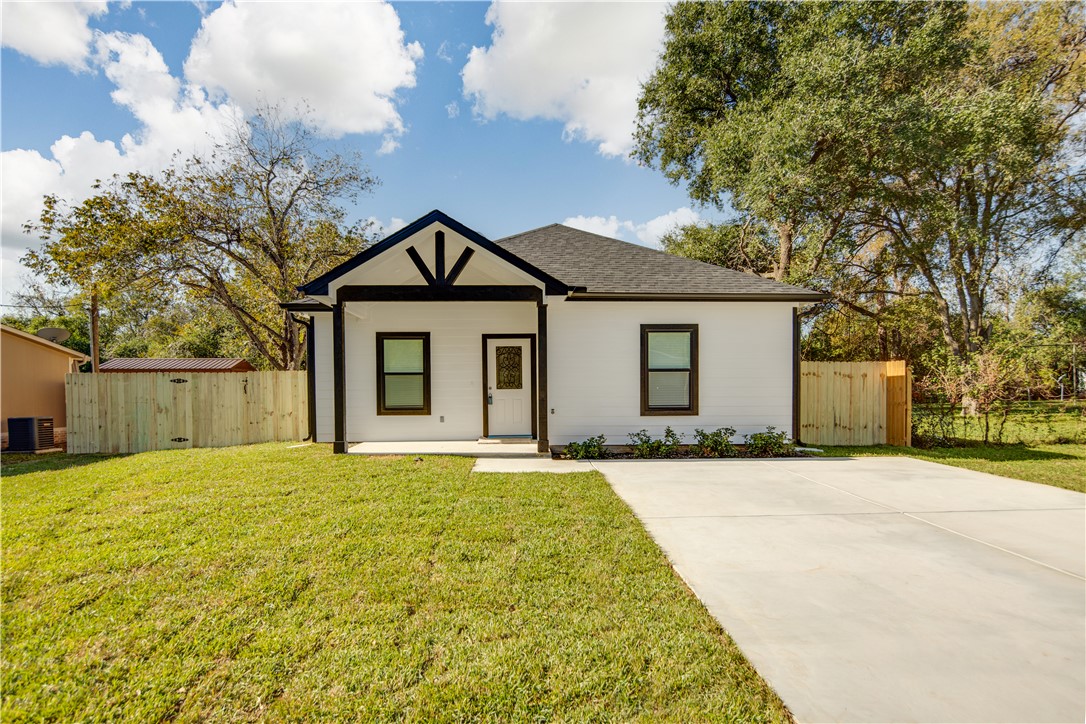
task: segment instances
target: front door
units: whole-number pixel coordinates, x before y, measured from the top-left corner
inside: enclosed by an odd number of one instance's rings
[[[533,432],[532,395],[532,341],[529,337],[505,338],[486,338],[486,364],[487,374],[485,435],[489,437],[512,437],[516,436],[531,437]]]

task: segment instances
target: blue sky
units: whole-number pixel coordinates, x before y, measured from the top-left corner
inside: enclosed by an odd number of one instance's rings
[[[638,85],[652,70],[663,34],[664,3],[310,3],[3,3],[1,134],[3,182],[3,296],[6,303],[24,273],[17,260],[35,240],[20,234],[21,224],[37,215],[43,193],[59,193],[76,202],[89,194],[93,179],[134,169],[157,170],[176,152],[200,152],[231,119],[245,116],[262,98],[290,107],[307,102],[322,133],[344,150],[358,150],[382,185],[352,208],[353,218],[372,218],[389,231],[437,207],[492,239],[558,221],[651,246],[673,224],[716,217],[691,205],[682,189],[671,186],[659,173],[628,161]]]

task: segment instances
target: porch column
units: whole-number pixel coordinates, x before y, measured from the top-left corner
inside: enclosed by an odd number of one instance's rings
[[[548,434],[549,409],[548,404],[548,364],[547,307],[545,297],[537,301],[537,352],[538,356],[537,401],[537,453],[550,453]]]
[[[793,395],[792,404],[792,438],[797,445],[802,444],[800,437],[801,413],[801,328],[798,307],[792,307],[792,342],[793,348],[792,391]]]
[[[333,325],[334,409],[334,453],[347,453],[347,448],[345,429],[345,368],[344,335],[344,315],[343,304],[338,302],[332,307]]]

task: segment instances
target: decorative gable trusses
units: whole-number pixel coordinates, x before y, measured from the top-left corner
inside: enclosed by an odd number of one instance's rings
[[[544,285],[546,294],[565,295],[569,288],[566,284],[512,253],[498,246],[485,237],[438,210],[434,210],[373,246],[310,282],[299,287],[304,294],[323,297],[328,295],[330,283],[435,224],[439,224],[450,231],[462,237],[476,247],[489,253],[523,272]],[[447,289],[451,288],[470,260],[474,251],[470,248],[465,249],[446,275],[444,267],[444,230],[435,230],[437,251],[434,271],[431,272],[416,249],[408,247],[407,254],[423,276],[428,288]]]
[[[408,247],[406,252],[426,282],[429,287],[448,287],[453,285],[466,266],[475,252],[471,247],[465,247],[447,275],[445,273],[445,233],[439,229],[435,234],[435,268],[432,274],[419,253],[414,246]]]

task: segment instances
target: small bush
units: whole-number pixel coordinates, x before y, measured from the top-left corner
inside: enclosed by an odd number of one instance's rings
[[[670,458],[676,456],[683,436],[675,432],[669,425],[665,429],[663,438],[659,440],[653,439],[644,428],[636,433],[628,434],[635,458]]]
[[[719,457],[723,458],[736,457],[740,452],[730,439],[736,432],[735,428],[725,427],[709,432],[699,429],[694,430],[696,441],[694,445],[695,452],[701,457]]]
[[[569,443],[565,446],[564,455],[569,458],[574,459],[602,459],[607,457],[608,453],[604,446],[606,439],[604,434],[589,438],[582,442],[573,442]]]
[[[774,426],[768,426],[765,432],[754,433],[745,436],[746,450],[747,455],[751,457],[772,457],[791,456],[794,452],[794,446],[789,440],[784,431],[777,432]]]

